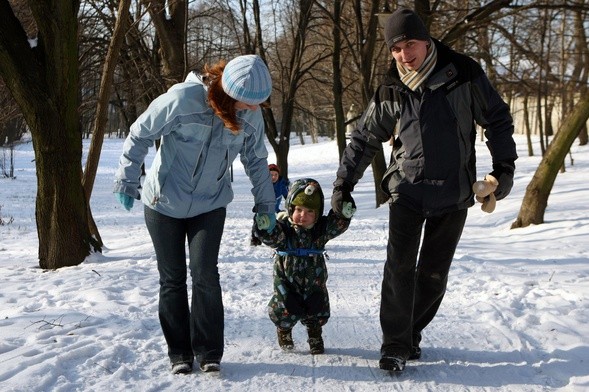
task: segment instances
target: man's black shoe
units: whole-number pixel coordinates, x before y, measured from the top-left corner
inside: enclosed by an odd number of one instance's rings
[[[380,359],[379,364],[380,369],[390,371],[399,372],[404,370],[406,361],[404,357],[396,355],[385,355]]]
[[[413,346],[411,350],[411,352],[408,358],[408,360],[417,360],[421,358],[421,351],[420,347],[416,346]]]

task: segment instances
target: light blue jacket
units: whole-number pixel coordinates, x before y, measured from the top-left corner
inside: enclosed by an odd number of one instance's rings
[[[234,197],[228,168],[238,155],[253,186],[251,190],[254,197],[254,212],[274,213],[275,198],[267,161],[267,150],[264,143],[264,123],[261,111],[241,110],[237,114],[244,127],[236,136],[226,128],[207,103],[207,90],[199,76],[191,72],[184,82],[174,85],[165,93],[154,100],[132,125],[128,136],[124,143],[115,180],[114,193],[122,193],[138,199],[142,163],[154,141],[161,138],[161,143],[143,184],[140,198],[145,205],[165,215],[176,218],[188,218],[228,205]]]

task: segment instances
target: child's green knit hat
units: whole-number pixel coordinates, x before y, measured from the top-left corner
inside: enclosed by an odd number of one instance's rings
[[[292,216],[293,206],[300,206],[314,210],[319,218],[323,213],[324,195],[318,182],[309,178],[305,178],[294,181],[291,186],[287,197],[286,206],[290,216]]]

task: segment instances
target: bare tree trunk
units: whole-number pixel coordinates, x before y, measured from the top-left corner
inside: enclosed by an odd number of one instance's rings
[[[571,80],[574,81],[578,81],[576,87],[572,89],[574,96],[578,91],[581,95],[585,95],[589,93],[587,88],[589,75],[589,48],[586,43],[587,39],[584,26],[586,19],[586,12],[580,9],[576,9],[574,12],[574,19],[575,55],[575,67],[574,67]],[[587,126],[585,123],[578,137],[579,139],[579,145],[587,145],[589,141]],[[587,1],[581,3],[587,5]]]
[[[288,179],[288,156],[289,146],[280,145],[280,140],[277,140],[279,136],[279,131],[274,114],[270,105],[262,107],[262,111],[265,123],[265,130],[266,136],[275,153],[276,157],[277,163],[281,169],[281,174]],[[265,43],[262,34],[262,24],[259,1],[253,0],[252,7],[254,14],[254,21],[256,33],[253,44],[249,32],[249,26],[245,14],[246,14],[245,5],[240,2],[240,7],[242,5],[243,25],[245,48],[248,53],[253,53],[257,49],[261,58],[267,63]],[[270,96],[269,101],[272,100]]]
[[[314,59],[309,63],[305,58],[305,50],[308,44],[306,38],[306,32],[313,21],[313,8],[314,0],[299,0],[296,18],[293,22],[295,24],[292,28],[295,34],[291,44],[292,48],[289,58],[285,59],[285,67],[276,71],[283,74],[281,103],[282,119],[279,130],[276,126],[276,122],[271,108],[265,108],[263,112],[266,123],[266,134],[274,150],[281,173],[288,178],[288,154],[290,146],[290,137],[294,114],[295,98],[303,78],[315,64],[320,63],[325,57]],[[261,20],[256,19],[256,31],[260,31]]]
[[[108,110],[109,100],[114,73],[125,35],[129,12],[129,8],[131,0],[120,0],[116,22],[108,51],[106,57],[100,87],[99,96],[97,102],[96,116],[92,133],[93,135],[89,150],[82,182],[87,200],[88,210],[89,229],[101,248],[103,244],[100,234],[91,213],[90,201],[103,143],[104,135],[108,117]]]
[[[346,146],[345,127],[345,116],[343,106],[343,91],[341,63],[342,40],[341,33],[341,0],[333,0],[333,26],[332,31],[333,43],[332,66],[333,71],[332,84],[333,101],[335,117],[335,133],[340,159]]]
[[[553,98],[548,96],[547,93],[544,100],[544,115],[545,133],[547,137],[554,135],[554,128],[551,121],[554,107],[554,102]]]
[[[553,139],[531,181],[528,185],[526,191],[517,219],[510,228],[515,228],[526,227],[532,224],[540,224],[544,222],[544,214],[550,193],[559,170],[563,163],[568,151],[583,126],[589,118],[589,95],[585,95],[581,101],[576,105],[573,111],[563,124]]]
[[[87,203],[81,180],[82,137],[78,113],[79,99],[78,64],[78,21],[79,1],[65,0],[49,2],[35,1],[28,2],[39,31],[37,46],[31,48],[24,30],[7,0],[0,0],[0,73],[20,108],[32,134],[37,176],[36,220],[39,243],[39,266],[44,269],[53,269],[81,264],[96,243],[88,228]]]
[[[148,10],[155,28],[159,42],[162,62],[162,74],[168,87],[184,80],[187,72],[185,55],[186,35],[186,24],[187,0],[141,0]]]
[[[579,141],[579,145],[587,145],[589,141],[588,130],[586,124],[581,130],[578,137]]]
[[[361,45],[360,50],[360,76],[362,87],[363,106],[366,108],[374,93],[373,82],[373,62],[376,44],[376,40],[378,25],[378,20],[375,16],[380,9],[380,0],[374,0],[370,3],[370,7],[363,5],[361,0],[354,0],[354,7],[356,14],[358,29],[361,35],[360,41]],[[381,147],[375,156],[371,164],[375,191],[375,206],[377,207],[386,202],[389,198],[380,186],[387,166],[383,151]],[[363,29],[362,18],[362,10],[367,7],[370,12],[366,29]]]
[[[532,131],[530,126],[529,111],[528,103],[529,101],[529,95],[523,96],[523,113],[525,128],[526,139],[528,148],[528,156],[534,156],[533,145],[531,135]]]

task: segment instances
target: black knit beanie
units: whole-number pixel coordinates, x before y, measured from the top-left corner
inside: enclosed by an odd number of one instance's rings
[[[386,44],[390,50],[397,42],[410,39],[429,40],[430,36],[424,24],[417,14],[411,10],[406,8],[399,8],[389,16],[386,22],[384,31]]]

